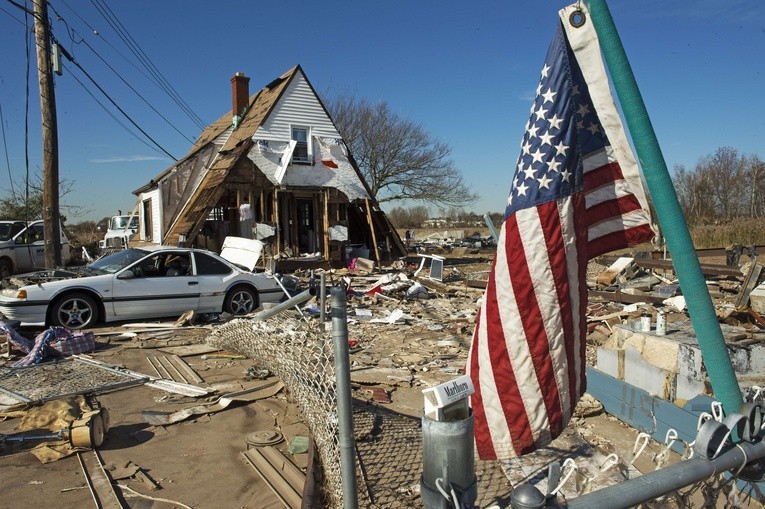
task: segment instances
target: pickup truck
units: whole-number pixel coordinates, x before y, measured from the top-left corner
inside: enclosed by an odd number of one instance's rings
[[[43,232],[43,220],[37,220],[32,222],[18,221],[0,221],[0,278],[4,278],[13,274],[45,269],[45,242]],[[70,259],[70,248],[68,240],[62,228],[60,235],[62,246],[62,259],[66,264]]]

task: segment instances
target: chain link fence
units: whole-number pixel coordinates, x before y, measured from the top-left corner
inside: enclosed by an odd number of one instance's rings
[[[331,335],[321,330],[318,323],[309,323],[282,316],[275,316],[266,321],[234,320],[218,328],[208,339],[208,343],[219,348],[236,351],[253,359],[261,367],[266,368],[279,377],[288,389],[294,404],[298,406],[311,432],[320,461],[320,476],[324,480],[322,488],[328,507],[340,509],[343,505],[338,434],[337,403],[335,387],[334,359]]]

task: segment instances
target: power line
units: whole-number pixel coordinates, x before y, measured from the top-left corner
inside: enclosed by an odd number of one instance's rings
[[[191,143],[195,142],[182,132],[169,120],[151,104],[131,85],[104,59],[92,48],[88,42],[83,39],[83,43],[111,70],[112,70],[117,77],[132,91],[136,94],[136,96],[140,99],[151,109],[174,130],[185,139]]]
[[[131,135],[151,149],[159,152],[156,147],[151,145],[135,133],[109,110],[87,87],[75,74],[70,72],[70,74],[75,81],[80,84],[83,89],[111,118]]]
[[[95,80],[62,46],[61,50],[65,57],[81,71],[91,82],[112,104],[125,118],[159,149],[175,161],[177,161],[177,159],[165,149],[145,131],[120,107],[116,102]],[[57,44],[58,42],[54,37],[54,40]]]
[[[131,91],[174,130],[190,143],[195,142],[182,132],[169,120],[161,113],[139,92],[105,59],[87,42],[84,38],[80,37],[80,41],[75,44],[83,44],[92,51],[94,55],[116,75]],[[55,8],[51,6],[53,11],[61,22],[67,27],[71,41],[75,43],[73,35],[77,33],[58,12]]]
[[[113,12],[102,0],[91,0],[91,2],[98,11],[111,27],[129,48],[134,55],[156,79],[157,83],[198,126],[203,129],[206,126],[202,120],[181,97],[180,95],[142,49]]]
[[[2,128],[2,135],[6,161],[9,177],[9,181],[11,192],[12,197],[15,202],[16,199],[15,190],[14,188],[12,174],[10,165],[6,135],[5,130],[5,123],[3,114],[2,109],[2,105],[0,102],[0,125]]]

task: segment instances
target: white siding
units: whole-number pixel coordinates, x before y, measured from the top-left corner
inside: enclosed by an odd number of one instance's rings
[[[269,117],[257,131],[252,138],[273,141],[289,141],[291,137],[291,126],[310,127],[309,136],[318,136],[336,138],[340,138],[340,136],[308,84],[303,74],[299,72],[290,84]]]
[[[141,240],[149,240],[145,238],[143,226],[145,219],[143,216],[143,203],[148,200],[151,200],[152,226],[152,242],[160,244],[162,238],[161,225],[161,216],[160,216],[162,208],[160,203],[161,199],[158,187],[149,191],[141,193],[139,197],[139,214],[141,226],[139,230]]]

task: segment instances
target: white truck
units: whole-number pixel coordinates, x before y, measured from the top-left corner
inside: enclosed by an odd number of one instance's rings
[[[99,247],[102,252],[108,249],[124,249],[132,236],[138,230],[139,224],[139,219],[138,215],[116,215],[111,217],[103,240],[99,241]]]
[[[13,274],[45,269],[45,244],[42,219],[30,222],[20,221],[0,221],[0,278],[4,278]],[[70,246],[67,238],[62,228],[60,235],[62,259],[66,264],[70,259]]]

